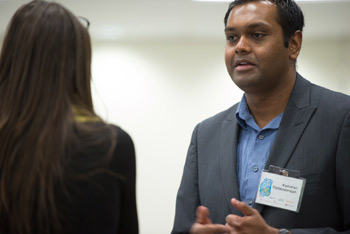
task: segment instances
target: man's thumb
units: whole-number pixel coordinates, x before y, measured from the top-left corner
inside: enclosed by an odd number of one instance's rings
[[[197,209],[196,213],[197,219],[196,221],[201,224],[211,224],[211,220],[209,218],[209,212],[208,208],[207,208],[203,206],[199,206]]]

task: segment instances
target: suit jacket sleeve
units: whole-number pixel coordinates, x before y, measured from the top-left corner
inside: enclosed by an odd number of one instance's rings
[[[189,233],[189,229],[195,221],[196,217],[196,208],[200,205],[199,198],[198,188],[197,159],[197,133],[199,125],[197,125],[193,132],[190,145],[188,151],[182,178],[180,187],[178,191],[176,205],[176,211],[174,225],[173,229],[171,233],[174,234],[184,234]]]

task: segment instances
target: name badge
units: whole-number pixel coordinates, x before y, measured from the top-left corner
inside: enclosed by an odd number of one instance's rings
[[[306,180],[305,178],[299,178],[300,172],[277,167],[271,165],[268,170],[264,170],[261,176],[255,202],[261,204],[288,210],[296,212],[299,212]]]

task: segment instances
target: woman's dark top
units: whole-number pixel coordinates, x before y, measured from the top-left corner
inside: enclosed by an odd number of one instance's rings
[[[67,195],[64,191],[59,192],[60,207],[62,214],[62,219],[65,223],[65,230],[71,230],[64,233],[75,234],[138,234],[138,222],[136,205],[135,184],[136,171],[135,170],[135,152],[133,142],[129,135],[119,127],[111,126],[112,130],[116,132],[116,145],[113,154],[112,160],[102,170],[96,170],[94,174],[86,177],[73,179],[67,185]],[[79,157],[74,158],[75,171],[89,172],[85,166],[91,167],[91,163],[101,154],[106,154],[111,147],[109,143],[102,144],[98,147],[87,147]],[[111,128],[106,133],[105,139],[110,138]]]

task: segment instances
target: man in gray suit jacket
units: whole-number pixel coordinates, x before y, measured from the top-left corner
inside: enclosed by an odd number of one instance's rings
[[[225,32],[227,40],[225,55],[227,69],[234,83],[245,92],[241,102],[226,110],[198,124],[194,129],[177,198],[173,234],[186,233],[200,234],[227,233],[330,233],[344,232],[350,233],[350,97],[312,84],[297,73],[295,64],[302,44],[303,14],[293,0],[237,0],[230,5],[225,17]],[[299,212],[292,211],[256,203],[254,198],[258,189],[260,176],[263,170],[267,170],[270,165],[300,172],[300,177],[306,179],[305,187]]]

